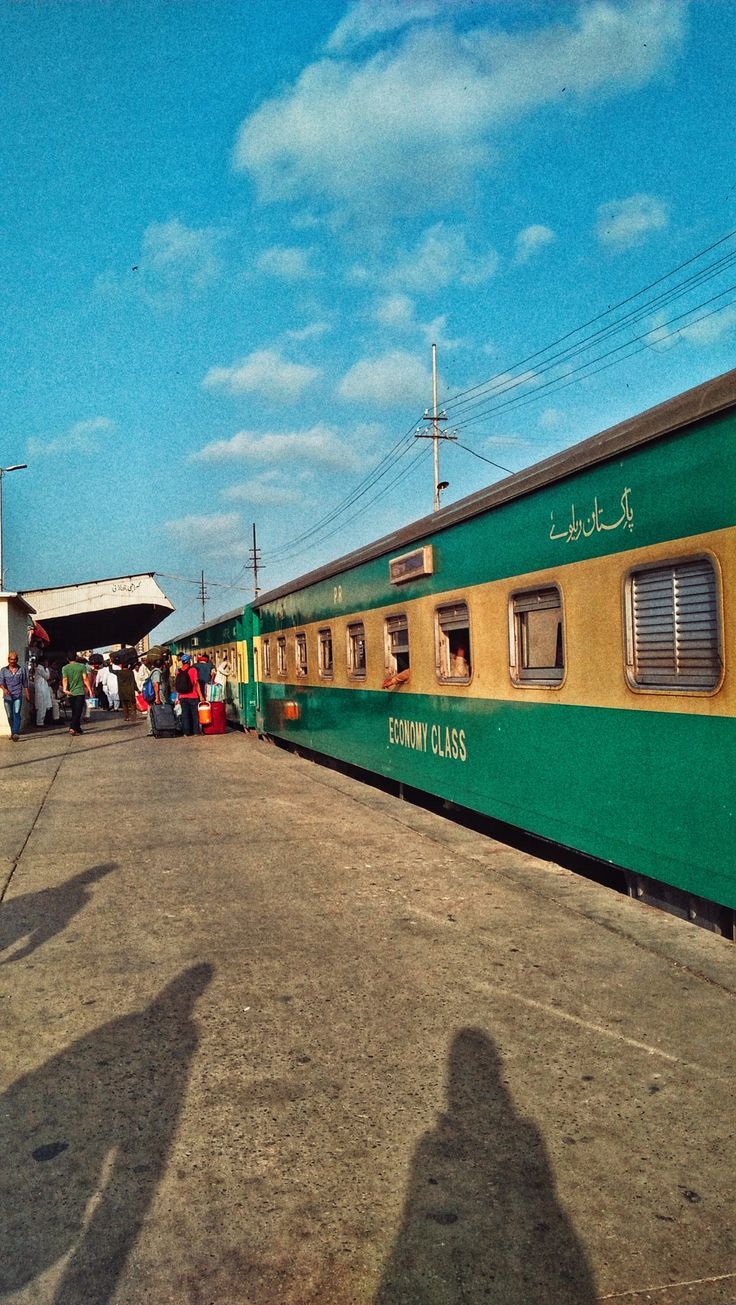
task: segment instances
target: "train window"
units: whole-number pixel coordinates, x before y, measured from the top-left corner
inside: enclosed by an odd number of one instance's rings
[[[286,639],[283,635],[277,638],[277,674],[285,676],[287,672]]]
[[[333,673],[333,658],[332,635],[330,627],[318,630],[318,665],[319,675],[324,678],[332,677]]]
[[[265,677],[270,677],[271,673],[271,648],[269,639],[265,639],[263,642],[263,671]]]
[[[405,614],[388,617],[385,622],[386,640],[386,662],[389,673],[399,673],[410,670],[410,663],[408,621]]]
[[[565,676],[562,603],[560,591],[555,585],[545,588],[512,594],[510,601],[510,669],[512,681],[519,686],[555,686],[560,684]]]
[[[308,672],[307,649],[307,641],[305,632],[299,632],[295,636],[296,675],[300,677],[306,676]]]
[[[365,630],[363,622],[355,622],[349,624],[347,628],[347,656],[348,674],[351,678],[364,679],[366,675],[366,653]]]
[[[629,575],[626,585],[626,668],[629,682],[634,688],[697,692],[713,691],[720,683],[723,671],[720,632],[719,588],[715,567],[708,558],[700,558],[637,569]]]
[[[436,635],[437,677],[441,682],[456,683],[468,683],[471,677],[470,634],[469,612],[466,602],[460,602],[436,608]]]

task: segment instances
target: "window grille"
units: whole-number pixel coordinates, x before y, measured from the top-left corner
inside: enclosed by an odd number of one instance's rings
[[[323,677],[329,677],[333,675],[333,657],[332,636],[330,627],[318,630],[318,650],[319,674]]]
[[[366,678],[366,655],[365,628],[362,622],[348,624],[347,630],[347,644],[348,674],[353,678]]]
[[[410,666],[408,622],[406,615],[402,614],[386,618],[385,625],[387,644],[387,661],[390,670],[397,672],[408,670]]]
[[[277,671],[279,675],[287,675],[286,645],[286,640],[284,636],[277,639]]]
[[[271,653],[270,642],[267,638],[263,644],[263,667],[265,677],[270,677],[271,673]]]
[[[722,672],[718,588],[715,568],[709,559],[703,558],[643,569],[630,574],[628,589],[628,636],[627,667],[631,681],[638,687],[702,691],[712,690],[719,684]]]
[[[295,638],[296,672],[297,676],[303,677],[307,675],[308,671],[307,646],[306,633],[296,633]]]

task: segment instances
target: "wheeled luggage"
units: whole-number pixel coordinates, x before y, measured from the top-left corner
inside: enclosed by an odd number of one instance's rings
[[[176,737],[178,733],[176,718],[172,705],[166,704],[151,704],[150,710],[153,735],[157,738],[171,738]]]
[[[227,726],[226,715],[226,706],[225,702],[214,701],[209,704],[211,709],[211,718],[209,723],[205,724],[200,720],[202,731],[206,735],[215,734],[222,734],[226,733]]]

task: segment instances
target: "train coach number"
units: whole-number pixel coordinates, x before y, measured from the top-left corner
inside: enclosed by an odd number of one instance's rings
[[[336,604],[342,602],[342,585],[337,585],[333,587],[333,600]]]

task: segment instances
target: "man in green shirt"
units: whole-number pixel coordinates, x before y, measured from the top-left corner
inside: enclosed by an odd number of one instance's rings
[[[84,710],[86,693],[92,696],[91,682],[87,669],[86,661],[77,654],[70,656],[69,662],[62,668],[62,684],[63,690],[71,699],[71,718],[70,735],[82,734],[81,721]]]

